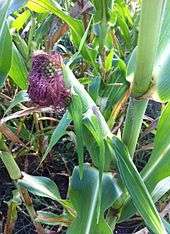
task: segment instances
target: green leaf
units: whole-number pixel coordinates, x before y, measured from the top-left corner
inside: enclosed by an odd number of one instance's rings
[[[18,15],[16,19],[12,22],[12,28],[16,29],[18,31],[22,28],[27,21],[31,15],[30,11],[28,10],[23,11],[21,14]]]
[[[112,62],[114,53],[114,49],[113,47],[107,56],[106,55],[105,64],[105,70],[107,71],[111,70],[112,66]]]
[[[136,61],[137,51],[137,47],[135,47],[134,50],[133,50],[128,62],[127,68],[127,72],[126,76],[127,82],[128,80],[131,84],[133,82],[134,74],[136,67]]]
[[[86,112],[87,110],[92,111],[93,109],[93,113],[95,113],[97,120],[99,126],[103,139],[104,139],[108,137],[112,137],[112,134],[103,116],[99,110],[95,103],[89,95],[88,93],[75,77],[73,73],[70,69],[68,65],[64,66],[63,67],[63,71],[65,84],[69,87],[73,87],[75,92],[80,96],[83,106],[83,111]],[[98,148],[98,151],[94,150],[93,151],[93,146],[96,150],[96,141],[94,141],[94,137],[93,136],[87,128],[85,126],[86,131],[83,130],[84,140],[85,141],[86,139],[86,146],[91,154],[92,151],[92,156],[94,160],[96,167],[98,164],[98,159],[100,152]],[[107,169],[110,163],[111,159],[113,162],[113,155],[111,158],[110,155],[111,154],[107,155],[106,154],[107,160],[105,160],[107,165]],[[97,155],[95,152],[95,151],[99,153]],[[99,128],[97,127],[93,127],[97,129]],[[89,121],[87,117],[87,122]],[[83,116],[86,117],[86,114]],[[91,125],[90,123],[89,126]],[[90,145],[89,143],[90,141]],[[89,149],[90,147],[90,151]]]
[[[11,3],[11,0],[6,0],[8,1],[2,1],[2,3],[0,5],[0,35],[2,33],[4,25],[5,25],[7,16],[7,13]]]
[[[97,225],[97,201],[99,189],[99,172],[95,168],[91,168],[88,164],[84,164],[84,174],[82,180],[80,180],[79,175],[79,171],[78,167],[75,167],[73,174],[71,178],[70,185],[69,196],[72,203],[77,212],[77,216],[72,225],[68,229],[68,234],[95,234],[99,233],[104,234],[111,234],[112,231],[104,219],[104,214],[105,210],[109,208],[117,199],[121,194],[120,190],[116,183],[115,179],[112,177],[111,173],[104,173],[102,180],[102,192],[101,205],[99,222]]]
[[[16,84],[16,85],[22,89],[26,90],[28,86],[28,79],[27,81],[28,72],[25,64],[23,60],[23,58],[14,44],[13,43],[12,50],[12,61],[11,68],[9,72],[9,75],[11,78]]]
[[[71,57],[68,64],[70,65],[72,62],[73,64],[73,62],[78,56],[81,52],[85,44],[85,42],[87,38],[91,24],[93,17],[94,16],[92,16],[89,22],[84,34],[81,39],[79,43],[79,47],[77,52]]]
[[[149,161],[143,170],[141,174],[144,179],[149,191],[152,191],[158,182],[168,176],[170,176],[170,172],[169,168],[170,160],[169,153],[170,155],[170,103],[168,103],[164,110],[158,123],[156,135],[154,141],[154,148],[151,155]]]
[[[151,197],[147,189],[130,156],[125,146],[118,138],[114,137],[113,136],[112,145],[114,150],[117,158],[118,165],[119,171],[130,195],[135,206],[139,213],[143,218],[145,222],[149,229],[153,231],[154,234],[166,233],[164,226],[158,213]]]
[[[105,145],[102,133],[101,128],[99,124],[97,116],[95,112],[95,107],[94,109],[90,109],[87,111],[83,120],[83,124],[84,124],[91,134],[93,136],[94,140],[98,146],[99,150],[99,155],[97,155],[97,166],[99,169],[99,185],[98,202],[97,215],[99,219],[100,208],[100,204],[102,192],[102,179],[105,163]],[[88,145],[85,146],[88,148]],[[89,142],[88,143],[89,145]]]
[[[117,20],[118,26],[119,24],[119,29],[124,39],[127,46],[128,47],[130,47],[130,42],[131,40],[130,35],[130,31],[126,22],[123,18],[118,15]]]
[[[159,182],[158,183],[154,189],[152,193],[152,197],[154,201],[154,202],[158,201],[161,197],[169,191],[170,191],[170,176],[169,176],[165,178]]]
[[[95,15],[95,22],[97,23],[102,22],[104,17],[105,17],[108,22],[110,16],[109,12],[112,8],[113,4],[113,0],[92,0],[92,1],[94,5],[96,10]]]
[[[46,5],[41,5],[41,0],[40,1],[34,0],[28,0],[27,7],[32,11],[39,13],[47,13],[49,10],[47,6],[46,8]],[[47,4],[51,4],[53,2],[50,0],[46,0],[46,2]]]
[[[76,145],[78,156],[80,172],[80,178],[84,177],[83,176],[83,169],[84,155],[84,151],[83,134],[82,122],[83,114],[83,109],[80,97],[78,95],[74,94],[73,93],[72,98],[69,108],[70,113],[72,117],[73,123],[74,121],[74,125],[76,136]]]
[[[45,177],[39,176],[33,176],[26,174],[28,173],[22,172],[23,178],[18,180],[18,182],[17,182],[19,186],[24,187],[30,192],[38,196],[47,197],[57,201],[60,202],[61,198],[60,197],[59,191],[57,185],[50,179]]]
[[[25,91],[21,91],[17,93],[15,97],[14,97],[10,103],[9,107],[7,109],[4,114],[5,115],[14,107],[19,104],[23,102],[26,102],[30,100],[27,92]]]
[[[43,21],[36,30],[35,33],[36,37],[34,39],[38,45],[42,45],[41,44],[44,38],[48,35],[49,29],[51,26],[53,19],[53,15],[49,15],[48,18],[45,14],[43,19]]]
[[[105,162],[105,146],[104,141],[101,130],[100,126],[98,122],[97,116],[93,112],[90,108],[84,115],[83,122],[83,123],[92,135],[99,148],[99,155],[97,155],[97,166],[101,172],[103,171]]]
[[[152,198],[154,202],[154,203],[158,201],[161,197],[169,191],[170,191],[170,176],[167,177],[163,179],[159,182],[156,185],[153,191],[152,192]],[[136,210],[132,203],[131,199],[129,198],[124,208],[123,209],[121,217],[121,221],[123,220],[127,220],[129,218],[133,215],[135,214]]]
[[[69,125],[71,121],[71,120],[70,116],[68,112],[66,112],[62,118],[54,131],[52,135],[49,143],[45,153],[44,154],[42,159],[41,162],[42,163],[45,159],[52,148],[65,133],[66,135],[66,130]]]
[[[4,82],[9,71],[11,66],[12,47],[12,41],[11,37],[7,24],[5,24],[2,31],[0,33],[0,89],[4,84]]]
[[[11,64],[12,48],[12,41],[10,33],[8,27],[7,22],[6,24],[7,12],[8,11],[11,1],[12,0],[6,0],[8,1],[4,1],[2,5],[0,5],[0,88],[3,86],[5,79],[10,69]]]
[[[170,78],[169,80],[170,74],[170,29],[169,31],[170,25],[170,10],[169,12],[170,6],[170,1],[166,1],[165,9],[162,21],[162,26],[160,35],[160,39],[158,48],[157,53],[157,58],[155,64],[153,76],[156,81],[156,88],[160,99],[165,102],[170,100]]]
[[[99,92],[101,83],[101,78],[98,76],[94,77],[93,80],[92,78],[90,83],[89,85],[89,89],[88,91],[93,100],[96,102],[99,96]]]
[[[3,151],[3,150],[1,147],[0,154],[0,158],[3,162],[9,174],[11,179],[14,180],[19,180],[17,179],[21,178],[21,172],[12,154],[8,152]],[[0,139],[0,145],[2,140],[3,139]],[[4,145],[0,146],[3,147],[3,146]]]
[[[142,171],[141,174],[150,193],[152,192],[155,187],[160,181],[169,176],[170,176],[170,172],[169,168],[170,160],[169,153],[170,155],[170,103],[168,103],[163,112],[160,118],[157,128],[157,130],[154,142],[154,148],[148,163],[146,165]],[[130,199],[128,199],[128,201],[122,212],[122,218],[123,220],[131,216],[135,213],[135,209],[132,204]]]
[[[14,34],[13,36],[13,40],[18,50],[22,56],[25,61],[28,61],[29,53],[29,51],[28,46],[26,42],[19,34],[18,32],[18,34]]]

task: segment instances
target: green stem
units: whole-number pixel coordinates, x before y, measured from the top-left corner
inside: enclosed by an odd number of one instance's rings
[[[161,25],[162,20],[161,20],[164,7],[166,0],[158,0],[160,1],[154,0],[143,0],[142,3],[142,7],[140,24],[138,41],[137,58],[136,68],[135,72],[134,81],[132,85],[132,95],[136,97],[140,97],[141,96],[147,92],[150,86],[152,75],[153,67],[156,55]]]
[[[137,55],[136,68],[134,78],[132,85],[132,96],[135,97],[131,99],[129,103],[128,110],[126,117],[125,126],[123,132],[123,138],[122,136],[123,141],[127,146],[130,154],[133,157],[139,135],[140,132],[144,114],[147,106],[148,100],[144,99],[138,100],[134,98],[140,97],[147,93],[150,88],[152,77],[152,73],[158,44],[161,25],[161,19],[166,0],[159,0],[161,1],[153,0],[142,0],[142,8],[140,24],[139,33]]]

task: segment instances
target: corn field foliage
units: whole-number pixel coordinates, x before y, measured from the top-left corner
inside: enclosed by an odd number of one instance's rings
[[[117,228],[122,223],[132,220],[139,220],[141,225],[137,233],[144,233],[163,234],[170,233],[169,205],[170,179],[170,50],[170,0],[160,0],[36,0],[0,0],[0,152],[1,168],[4,168],[14,186],[7,201],[7,210],[3,225],[3,234],[15,233],[15,227],[18,217],[18,212],[24,210],[34,226],[35,233],[100,234],[106,234],[119,233]],[[64,137],[73,142],[76,153],[76,163],[69,173],[67,191],[64,199],[56,182],[44,174],[32,173],[24,170],[20,161],[26,163],[27,155],[34,155],[37,161],[36,171],[43,170],[45,165],[50,170],[47,161],[51,160],[53,167],[57,167],[54,160],[54,155],[55,148]],[[158,103],[160,107],[159,116],[155,119],[148,116],[146,111],[150,104]],[[46,209],[37,209],[37,200],[46,199]],[[141,144],[141,139],[148,133],[150,137],[150,143]],[[142,161],[143,155],[148,155],[140,169],[137,162]],[[57,212],[54,207],[51,212],[49,203],[60,208],[62,212]],[[63,160],[64,155],[57,155],[58,163]],[[161,207],[163,197],[167,201],[167,206]],[[52,231],[55,226],[62,232]],[[72,154],[70,152],[69,161],[73,162]]]

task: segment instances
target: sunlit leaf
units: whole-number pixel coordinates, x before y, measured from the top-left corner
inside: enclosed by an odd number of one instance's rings
[[[44,5],[41,6],[41,1],[35,0],[28,0],[27,6],[29,9],[38,13],[47,13],[49,11],[48,7],[47,7]],[[46,0],[47,5],[48,3],[50,4],[53,2],[50,0]]]
[[[18,15],[16,19],[12,22],[12,28],[17,29],[15,30],[19,31],[27,21],[31,15],[29,10],[25,10],[25,11]]]

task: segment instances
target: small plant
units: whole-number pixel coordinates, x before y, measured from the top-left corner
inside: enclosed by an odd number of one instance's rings
[[[2,90],[0,96],[2,103],[0,107],[1,118],[0,123],[0,157],[15,185],[12,197],[8,203],[8,210],[4,226],[4,233],[13,233],[19,207],[22,211],[24,204],[37,233],[51,233],[50,227],[56,226],[65,227],[62,233],[76,234],[105,234],[118,233],[116,229],[120,223],[137,218],[142,225],[140,233],[145,230],[149,233],[160,234],[170,233],[170,225],[166,216],[167,212],[160,212],[157,205],[161,198],[167,195],[170,189],[170,172],[169,168],[170,158],[170,72],[169,68],[170,16],[170,1],[160,0],[127,1],[123,0],[90,0],[64,1],[44,0],[13,1],[7,0],[0,3],[0,86]],[[65,200],[61,195],[55,181],[45,176],[35,175],[24,169],[20,161],[22,157],[26,165],[27,156],[31,154],[37,157],[38,164],[34,171],[43,170],[44,166],[50,159],[55,168],[54,158],[52,153],[59,140],[68,135],[75,144],[77,155],[77,161],[70,175],[68,189]],[[143,147],[152,146],[152,151],[140,172],[135,164],[135,156],[138,150],[139,158],[141,151],[137,149],[140,134],[146,128],[145,132],[154,130],[152,137],[154,143]],[[157,125],[149,126],[144,116],[150,99],[161,103],[161,115]],[[34,197],[49,198],[62,207],[62,212],[51,212],[50,208],[38,210]]]

